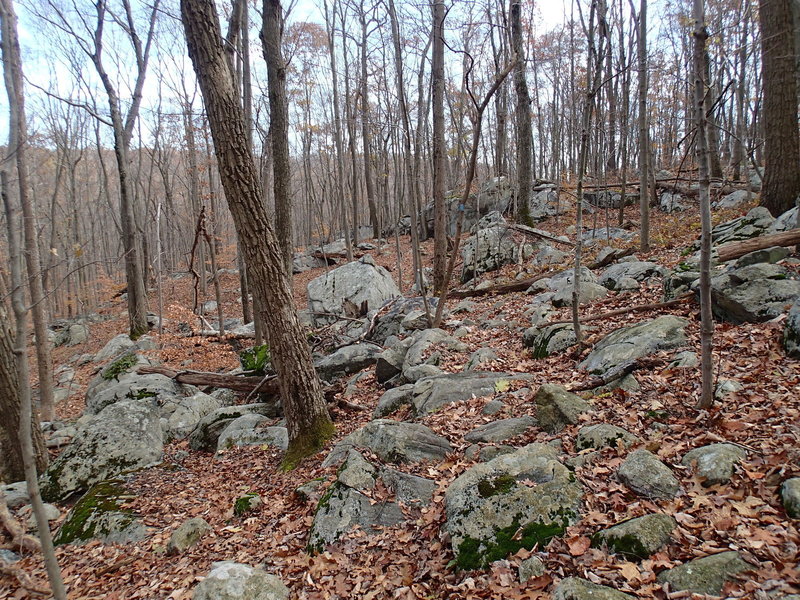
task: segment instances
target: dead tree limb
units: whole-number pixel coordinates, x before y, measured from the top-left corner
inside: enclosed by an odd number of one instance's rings
[[[596,376],[584,383],[572,385],[567,389],[572,392],[591,390],[606,385],[623,378],[637,370],[642,369],[651,369],[664,363],[664,359],[660,359],[648,357],[628,361],[612,369],[602,376]]]
[[[541,230],[520,224],[509,224],[508,228],[521,233],[527,236],[535,237],[547,240],[556,243],[565,245],[573,248],[576,244],[572,241],[560,239]]]
[[[495,294],[504,294],[523,291],[527,290],[533,283],[542,279],[552,276],[555,272],[549,271],[534,277],[508,283],[480,289],[452,290],[448,292],[447,297],[456,299],[463,298],[477,297]]]
[[[739,258],[751,252],[776,246],[788,247],[800,244],[800,229],[792,229],[787,231],[761,236],[746,240],[729,243],[719,247],[717,251],[719,261],[724,262]]]
[[[618,249],[610,253],[600,261],[596,261],[587,266],[590,270],[594,270],[602,268],[624,257],[634,254],[636,248],[632,247],[624,249]]]
[[[579,322],[583,323],[601,319],[605,319],[630,313],[643,312],[674,306],[683,302],[694,296],[694,292],[687,292],[673,299],[668,301],[635,306],[619,309],[595,315],[586,316],[581,318]],[[574,321],[570,320],[553,321],[543,324],[542,327],[560,324],[569,324]]]
[[[143,366],[137,371],[141,374],[158,374],[163,375],[183,384],[202,386],[222,387],[236,391],[261,393],[266,394],[279,394],[277,375],[267,378],[256,376],[241,376],[188,370],[184,371],[179,371],[163,366]]]

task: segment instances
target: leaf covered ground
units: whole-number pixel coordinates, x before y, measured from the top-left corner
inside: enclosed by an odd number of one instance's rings
[[[667,594],[656,581],[657,572],[698,557],[734,548],[755,565],[753,572],[726,585],[728,597],[766,599],[769,593],[800,591],[798,522],[786,517],[777,492],[785,478],[800,475],[800,362],[786,358],[781,346],[782,322],[736,325],[717,323],[714,342],[715,378],[739,381],[745,388],[722,399],[709,411],[695,410],[700,384],[699,368],[669,370],[665,359],[650,370],[635,373],[642,389],[634,393],[617,390],[593,396],[592,422],[612,423],[639,435],[645,447],[673,468],[685,492],[674,500],[653,502],[640,498],[614,477],[627,451],[610,447],[575,471],[586,491],[581,521],[545,547],[517,553],[483,571],[462,572],[451,566],[453,556],[444,529],[444,490],[475,461],[465,459],[463,435],[488,420],[536,413],[532,397],[540,383],[581,384],[589,377],[576,366],[581,358],[567,353],[535,361],[522,346],[521,330],[531,324],[524,312],[531,298],[523,293],[478,297],[465,341],[471,352],[445,352],[441,368],[460,372],[474,349],[490,345],[499,357],[485,369],[532,374],[528,393],[505,395],[503,412],[488,418],[481,410],[493,397],[475,398],[424,418],[421,422],[448,439],[456,450],[444,462],[403,468],[436,481],[439,486],[430,507],[416,510],[407,522],[369,536],[358,530],[315,557],[304,551],[316,504],[313,498],[304,502],[293,491],[311,479],[335,480],[335,467],[321,468],[324,452],[303,462],[294,472],[279,472],[280,455],[275,449],[255,447],[231,450],[218,457],[189,450],[186,441],[169,445],[162,465],[137,473],[130,484],[137,496],[128,504],[152,531],[147,540],[123,547],[94,542],[56,549],[71,599],[190,599],[193,587],[209,570],[212,562],[226,559],[264,567],[287,583],[294,599],[363,598],[432,599],[457,598],[550,598],[555,581],[575,575],[645,598],[686,598],[687,593]],[[252,342],[185,336],[174,327],[180,320],[201,328],[191,311],[191,280],[165,279],[167,328],[154,355],[171,367],[224,372],[238,365],[236,350]],[[637,563],[590,546],[590,535],[621,520],[654,512],[671,514],[679,524],[670,544],[648,559]],[[705,444],[723,441],[740,445],[748,453],[729,484],[707,488],[679,463],[685,451]],[[700,231],[696,212],[677,215],[653,214],[653,253],[639,256],[672,267]],[[699,353],[699,307],[693,300],[653,313],[633,313],[591,322],[588,341],[594,343],[611,330],[666,313],[689,318],[689,349]],[[382,390],[370,371],[356,383],[348,399],[368,410],[333,409],[338,439],[369,421]],[[102,311],[109,319],[91,326],[91,340],[78,349],[56,348],[55,364],[66,364],[75,353],[95,352],[126,326],[125,304],[114,298]],[[210,523],[214,532],[179,557],[165,554],[170,534],[187,518],[200,516]],[[611,296],[580,309],[587,316],[661,300],[660,279],[635,292]],[[410,253],[404,237],[399,260],[393,243],[372,253],[377,263],[403,275],[403,290],[410,288]],[[75,393],[58,407],[61,420],[77,419],[83,409],[83,393],[97,366],[76,367]],[[574,442],[578,424],[552,436],[536,428],[508,442],[515,446],[558,438],[567,456],[577,455]],[[546,574],[521,584],[516,573],[520,562],[534,553],[546,563]],[[237,316],[238,277],[228,274],[222,280],[226,316]],[[243,516],[233,516],[234,499],[256,491],[265,503]],[[11,578],[0,578],[0,598],[37,598]],[[18,565],[42,583],[45,569],[39,557],[28,555]],[[323,270],[295,275],[294,286],[297,304],[305,306],[305,284]],[[512,279],[523,268],[517,264],[485,277]],[[568,216],[559,223],[551,219],[543,227],[557,234],[573,220]],[[375,488],[372,500],[382,502],[388,490]],[[494,328],[477,326],[490,318],[504,323]],[[431,261],[430,241],[423,248],[424,260]],[[554,318],[569,319],[567,308]],[[727,212],[716,220],[737,215]]]

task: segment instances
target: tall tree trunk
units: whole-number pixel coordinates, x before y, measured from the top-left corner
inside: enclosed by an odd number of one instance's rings
[[[283,57],[281,46],[283,30],[283,10],[280,0],[263,0],[263,22],[261,37],[268,74],[268,90],[270,113],[271,142],[273,154],[273,186],[275,197],[276,231],[283,254],[283,264],[287,277],[291,278],[294,245],[292,214],[291,176],[289,154],[288,129],[288,104],[286,94],[286,64]]]
[[[800,139],[798,131],[797,92],[797,80],[795,74],[795,42],[792,30],[792,13],[789,0],[759,0],[759,12],[761,27],[762,68],[763,88],[763,117],[765,137],[765,168],[760,203],[776,216],[793,207],[800,192]]]
[[[17,29],[16,17],[11,0],[2,0],[2,50],[4,78],[9,102],[9,130],[8,159],[15,158],[18,183],[17,187],[23,218],[24,255],[27,269],[36,344],[37,369],[39,378],[40,412],[45,420],[52,421],[54,417],[54,402],[52,372],[52,359],[47,331],[47,320],[45,294],[42,282],[41,265],[36,227],[36,218],[29,195],[30,187],[28,176],[27,151],[28,143],[22,68]]]
[[[380,230],[375,195],[375,187],[372,170],[371,155],[371,139],[369,127],[369,95],[367,75],[367,23],[362,1],[359,16],[361,29],[360,60],[361,77],[360,86],[361,120],[364,161],[364,176],[368,209],[374,239],[378,239],[380,235]]]
[[[649,215],[650,211],[649,172],[650,150],[647,119],[647,90],[648,80],[647,57],[647,27],[646,23],[647,9],[647,0],[640,0],[640,7],[638,29],[638,78],[639,142],[640,217],[641,221],[640,242],[640,250],[647,253],[650,249],[650,230]]]
[[[433,0],[432,59],[432,68],[433,140],[432,160],[434,215],[434,263],[433,268],[434,290],[440,294],[446,285],[447,247],[447,215],[445,201],[446,156],[444,122],[444,31],[445,9],[443,0]]]
[[[334,427],[329,417],[304,333],[296,312],[285,266],[285,256],[267,216],[265,199],[258,181],[254,159],[247,146],[244,118],[221,42],[220,24],[213,0],[181,0],[180,6],[189,52],[203,95],[217,155],[221,180],[245,257],[254,291],[262,300],[258,306],[267,324],[274,365],[279,376],[281,393],[289,437],[289,446],[283,462],[283,468],[293,468],[302,458],[319,450],[334,433]],[[276,176],[289,175],[277,169]]]
[[[512,46],[516,61],[514,69],[514,85],[516,96],[516,102],[517,160],[516,164],[517,180],[517,219],[531,226],[531,218],[529,210],[531,179],[532,129],[530,106],[530,99],[526,77],[526,65],[522,34],[521,13],[521,0],[511,0],[510,14]]]

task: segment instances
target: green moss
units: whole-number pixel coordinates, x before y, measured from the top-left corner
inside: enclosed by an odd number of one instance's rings
[[[682,262],[677,265],[676,264],[675,270],[681,272],[687,272],[692,271],[696,269],[696,266],[694,266],[690,264],[685,262]]]
[[[493,478],[480,481],[477,486],[479,494],[484,498],[488,498],[493,496],[507,493],[513,489],[516,485],[516,479],[512,476],[506,474]]]
[[[639,540],[634,536],[630,534],[615,536],[604,537],[599,532],[592,536],[591,540],[593,547],[598,548],[605,545],[613,552],[623,555],[639,559],[644,559],[650,555]]]
[[[269,345],[265,344],[243,350],[239,354],[240,363],[244,371],[254,375],[264,375],[266,367],[270,364],[271,360]]]
[[[294,439],[290,439],[288,449],[280,466],[280,470],[285,471],[289,471],[294,469],[299,464],[302,459],[315,453],[324,447],[325,443],[335,434],[335,427],[327,414],[322,417],[318,418],[316,423],[309,427],[307,431],[302,435]]]
[[[648,410],[645,414],[646,417],[657,421],[666,421],[669,415],[668,411],[659,410]]]
[[[148,398],[152,398],[157,397],[157,393],[147,390],[140,390],[135,392],[128,392],[127,397],[133,399],[138,400],[142,400]]]
[[[555,523],[548,523],[532,522],[520,529],[519,519],[515,519],[511,526],[499,529],[495,533],[494,540],[485,544],[474,538],[468,537],[458,546],[456,561],[456,566],[462,570],[469,570],[483,568],[495,561],[503,559],[523,548],[530,550],[536,546],[543,547],[554,537],[563,534],[566,526]]]
[[[99,517],[106,513],[117,513],[125,515],[129,518],[129,522],[133,522],[135,517],[132,511],[120,508],[124,501],[132,497],[124,488],[122,480],[107,480],[96,484],[75,504],[54,539],[54,544],[58,545],[91,539],[101,532],[96,530],[100,522]]]
[[[254,492],[248,492],[248,493],[240,497],[235,500],[233,510],[234,516],[241,517],[255,507],[253,506],[255,498],[260,500],[260,496]]]
[[[137,364],[137,358],[135,353],[126,353],[107,366],[101,373],[103,379],[108,380],[117,379],[122,374],[128,371]]]

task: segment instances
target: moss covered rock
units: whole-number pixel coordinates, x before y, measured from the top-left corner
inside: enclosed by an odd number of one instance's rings
[[[610,424],[603,423],[583,427],[579,430],[576,441],[576,449],[579,451],[591,448],[600,449],[609,446],[614,447],[619,441],[624,447],[629,447],[638,442],[639,438],[626,430]]]
[[[56,545],[84,542],[93,539],[99,539],[105,543],[129,543],[141,540],[146,536],[146,529],[133,512],[123,507],[124,503],[134,496],[126,489],[123,480],[116,479],[97,482],[78,501],[70,511],[53,539]]]
[[[571,473],[557,459],[557,450],[544,444],[531,444],[515,452],[472,467],[451,484],[444,497],[447,518],[446,529],[450,535],[457,566],[463,569],[483,568],[493,561],[502,559],[524,547],[528,549],[546,544],[551,538],[562,534],[565,528],[578,520],[583,489]]]
[[[671,516],[664,514],[651,514],[625,521],[607,529],[601,531],[592,536],[592,542],[595,547],[606,545],[610,551],[639,559],[644,559],[648,557],[670,541],[671,533],[678,525]]]
[[[176,554],[182,552],[195,545],[201,538],[212,530],[211,526],[203,519],[199,517],[195,517],[187,520],[180,525],[172,534],[167,546],[167,550],[169,554]]]
[[[737,551],[729,551],[693,560],[687,563],[662,572],[658,576],[658,581],[662,583],[669,583],[671,591],[689,591],[693,593],[720,595],[726,581],[730,578],[755,567],[742,559]]]
[[[550,433],[557,433],[568,425],[577,423],[580,415],[592,410],[591,405],[577,395],[570,392],[561,386],[550,384],[545,384],[540,387],[535,396],[536,410],[536,418],[540,427]]]
[[[697,475],[703,478],[706,486],[724,483],[730,481],[736,465],[745,457],[746,453],[741,447],[732,444],[718,443],[704,446],[691,450],[684,455],[681,464],[688,467],[695,467]]]
[[[530,349],[532,357],[536,359],[541,359],[562,351],[578,343],[574,331],[574,327],[570,324],[556,324],[542,327],[543,328],[533,327],[526,330],[523,335],[523,345]]]

